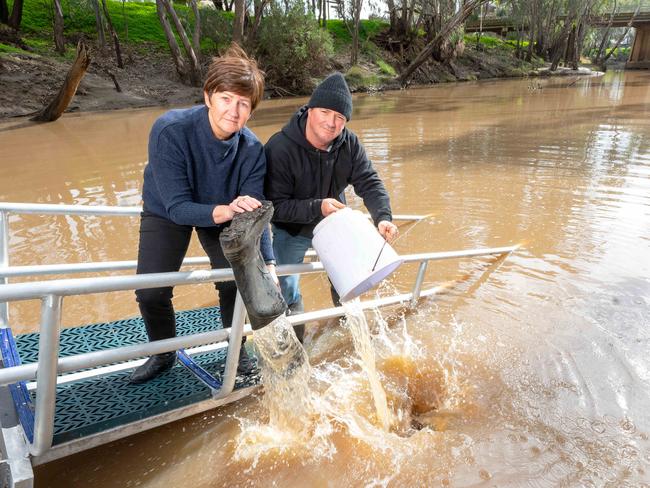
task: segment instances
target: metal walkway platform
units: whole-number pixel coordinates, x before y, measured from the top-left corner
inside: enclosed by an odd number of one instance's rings
[[[208,387],[178,361],[172,369],[159,377],[145,384],[133,385],[128,382],[130,370],[114,372],[99,376],[91,376],[58,385],[56,393],[53,446],[75,439],[92,435],[122,425],[154,416],[211,398],[213,391]],[[121,347],[146,342],[146,335],[142,319],[138,317],[129,319],[62,329],[60,341],[60,358],[82,353]],[[176,313],[178,335],[182,336],[211,331],[222,327],[218,306]],[[195,362],[218,379],[223,375],[228,348],[221,348],[213,351],[199,353],[191,357]],[[15,339],[16,348],[22,364],[37,362],[38,357],[39,333],[17,335]],[[235,390],[246,388],[256,385],[259,380],[257,372],[244,376],[238,376],[235,383]],[[21,415],[21,422],[26,433],[33,431],[33,426],[27,425],[30,415]],[[35,391],[31,390],[29,394],[31,401],[35,401]],[[3,361],[6,365],[11,360],[3,355]],[[33,406],[26,407],[33,412]]]

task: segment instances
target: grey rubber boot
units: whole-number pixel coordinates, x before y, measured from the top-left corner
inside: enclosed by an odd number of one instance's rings
[[[253,211],[236,214],[229,227],[220,234],[220,242],[225,256],[231,264],[237,286],[247,310],[253,330],[258,330],[286,312],[287,307],[279,288],[268,271],[260,252],[260,241],[262,233],[269,225],[273,212],[272,202],[264,201],[261,207]]]

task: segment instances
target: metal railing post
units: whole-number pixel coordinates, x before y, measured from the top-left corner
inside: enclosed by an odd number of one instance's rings
[[[34,427],[34,440],[30,450],[33,456],[43,455],[52,445],[54,426],[54,420],[56,400],[57,371],[62,303],[63,297],[55,295],[47,295],[42,301],[41,329],[39,340],[38,368],[36,376],[37,385]]]
[[[244,329],[246,314],[246,309],[242,298],[238,290],[236,297],[234,308],[233,317],[228,340],[228,349],[221,390],[215,393],[214,398],[223,398],[231,393],[234,388],[239,360],[241,345]]]
[[[0,211],[0,267],[9,267],[9,252],[8,254],[9,239],[8,212],[4,211]],[[0,302],[0,327],[4,328],[8,327],[9,319],[9,306],[8,302]],[[8,277],[0,277],[0,285],[8,283]]]
[[[414,287],[412,293],[412,298],[410,304],[412,308],[416,306],[419,299],[422,285],[428,264],[428,260],[423,260],[420,264]]]

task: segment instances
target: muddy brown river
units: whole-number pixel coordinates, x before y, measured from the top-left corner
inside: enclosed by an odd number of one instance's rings
[[[416,311],[390,310],[367,314],[375,350],[376,370],[385,392],[394,426],[387,432],[378,425],[369,384],[356,358],[348,326],[332,323],[311,326],[306,345],[313,365],[305,392],[313,408],[303,415],[291,415],[299,398],[257,396],[36,468],[37,487],[219,487],[223,486],[282,487],[481,487],[649,487],[650,475],[650,72],[610,72],[602,77],[487,81],[355,96],[351,128],[359,135],[390,193],[395,213],[430,215],[424,222],[404,226],[395,247],[400,254],[522,244],[508,259],[478,258],[434,262],[429,266],[424,286],[446,285],[446,292],[421,302]],[[162,109],[67,115],[54,124],[0,130],[0,201],[132,206],[139,205],[148,131]],[[66,217],[11,215],[10,263],[16,265],[136,259],[138,221],[129,217]],[[132,292],[65,299],[63,325],[72,326],[138,315]],[[249,125],[265,142],[305,99],[263,101]],[[214,304],[216,296],[208,284],[176,288],[176,309]],[[17,333],[38,330],[38,303],[10,304],[10,324]],[[307,310],[329,305],[328,281],[320,274],[303,279]],[[410,290],[417,268],[409,264],[368,297]],[[189,255],[202,255],[197,242],[193,242]],[[350,205],[358,209],[362,202],[351,194]]]

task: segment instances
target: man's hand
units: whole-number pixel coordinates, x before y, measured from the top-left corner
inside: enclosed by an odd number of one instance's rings
[[[321,212],[324,217],[326,217],[331,214],[337,211],[346,207],[344,204],[333,198],[326,198],[322,200],[321,207]]]
[[[236,213],[242,213],[248,211],[253,211],[261,206],[261,202],[254,198],[246,195],[242,196],[239,196],[232,201],[229,206],[232,211]]]
[[[276,266],[273,264],[267,264],[266,267],[272,278],[277,287],[280,288],[279,278],[278,277],[276,271]]]
[[[399,233],[397,226],[391,222],[387,221],[380,221],[378,225],[378,230],[380,234],[386,241],[390,243],[396,238]]]

